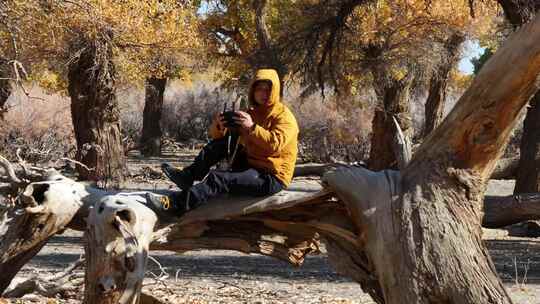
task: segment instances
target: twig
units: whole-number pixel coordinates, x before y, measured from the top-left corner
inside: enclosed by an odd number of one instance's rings
[[[7,159],[0,155],[0,164],[3,168],[8,177],[9,181],[17,185],[19,185],[23,183],[23,181],[16,176],[15,171],[12,165]]]
[[[90,172],[95,170],[95,168],[90,168],[86,165],[81,162],[68,158],[64,157],[61,157],[57,162],[61,160],[73,163],[82,167]]]
[[[79,259],[70,265],[63,271],[57,274],[43,278],[37,275],[35,275],[28,279],[23,281],[4,293],[3,296],[8,297],[21,297],[28,294],[35,293],[40,295],[49,297],[67,291],[75,289],[77,284],[70,284],[71,279],[77,276],[81,277],[81,275],[74,273],[74,270],[84,264],[84,259],[81,255]]]
[[[394,151],[398,160],[398,165],[400,169],[404,169],[410,161],[412,157],[412,149],[410,140],[405,136],[395,116],[393,114],[392,117],[393,121],[396,131],[394,139]]]
[[[161,272],[159,276],[160,277],[164,276],[167,277],[169,276],[168,273],[157,260],[153,257],[149,255],[148,258],[154,262],[159,268]]]
[[[229,286],[234,287],[238,289],[243,291],[245,293],[249,293],[249,290],[245,288],[239,286],[235,284],[224,281],[219,281],[218,279],[219,284],[220,283],[224,285],[216,288],[219,289],[221,289],[225,287],[225,286]]]
[[[49,278],[49,280],[54,281],[56,281],[64,278],[70,274],[76,269],[83,265],[85,261],[84,257],[85,256],[81,255],[78,260],[69,265],[64,271],[57,274]]]
[[[29,168],[26,166],[26,162],[24,160],[20,155],[21,151],[21,148],[18,148],[16,151],[16,155],[18,160],[18,164],[22,167],[23,171],[26,176],[30,176]]]
[[[15,81],[16,85],[20,88],[27,98],[32,99],[36,99],[42,101],[47,101],[43,98],[39,97],[31,96],[24,86],[23,81],[23,79],[27,79],[28,77],[26,70],[24,68],[23,64],[19,61],[15,60],[11,60],[10,62],[13,66],[13,70],[15,74]],[[23,75],[23,77],[21,77],[21,72]]]

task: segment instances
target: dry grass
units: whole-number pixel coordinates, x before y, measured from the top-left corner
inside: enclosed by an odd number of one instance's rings
[[[32,162],[42,162],[57,159],[63,156],[72,156],[74,149],[73,129],[71,120],[69,99],[55,94],[51,95],[36,87],[31,87],[29,91],[31,99],[20,91],[16,91],[8,100],[10,109],[0,127],[0,153],[14,158],[16,149],[21,149],[23,158]]]

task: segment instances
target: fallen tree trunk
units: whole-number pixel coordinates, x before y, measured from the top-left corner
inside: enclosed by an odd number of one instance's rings
[[[0,294],[8,287],[12,279],[24,264],[28,262],[46,243],[50,237],[63,230],[72,219],[82,204],[73,194],[82,191],[82,185],[74,182],[60,175],[52,175],[49,181],[30,184],[20,196],[19,204],[9,208],[0,220],[0,274]]]
[[[498,161],[496,166],[490,178],[493,179],[516,179],[519,162],[519,157],[513,157],[511,158],[503,158]],[[336,163],[325,164],[323,163],[307,163],[295,166],[294,177],[309,176],[323,176],[325,173],[346,164]]]
[[[484,203],[484,216],[482,222],[482,226],[486,228],[499,228],[510,225],[529,220],[540,220],[540,193],[531,193],[529,194],[521,194],[502,197],[490,196],[486,196]]]
[[[177,223],[156,231],[149,246],[151,250],[166,250],[180,252],[201,249],[222,249],[235,250],[245,253],[258,253],[274,257],[298,266],[302,264],[306,255],[319,252],[319,241],[325,240],[330,260],[339,272],[356,280],[375,298],[382,298],[382,291],[368,263],[361,252],[364,245],[361,223],[354,224],[357,214],[349,215],[341,201],[334,200],[335,193],[331,190],[323,188],[317,180],[296,179],[288,191],[263,199],[257,198],[225,197],[191,212],[185,216]],[[122,193],[101,191],[80,183],[74,188],[72,180],[62,179],[31,184],[29,188],[35,189],[38,185],[51,184],[43,194],[45,203],[51,205],[49,201],[54,193],[61,194],[63,200],[75,200],[81,209],[69,211],[75,215],[69,226],[79,230],[86,230],[85,220],[77,217],[85,217],[100,209],[100,203],[107,202],[102,207],[114,210],[122,221],[137,223],[136,217],[150,218],[154,216],[139,210],[145,202],[145,192]],[[525,204],[514,203],[514,197],[495,198],[487,196],[484,223],[485,227],[499,227],[519,221],[540,218],[540,210],[534,200],[538,195],[529,197]],[[115,250],[110,265],[125,265],[119,270],[111,266],[107,269],[116,271],[115,284],[107,287],[115,286],[115,295],[125,294],[127,285],[119,283],[130,273],[128,265],[134,265],[122,259],[122,244],[131,240],[117,230],[122,227],[109,217],[102,216],[100,221],[92,220],[91,229],[107,229],[107,234],[102,231],[99,235],[114,236],[112,241],[103,242],[121,250]],[[88,290],[97,290],[89,302],[103,301],[109,293],[99,293],[108,279],[94,275],[104,270],[103,256],[92,254],[94,262],[86,271],[93,274],[93,285]],[[29,260],[38,250],[20,248],[19,254],[27,257],[21,264]],[[94,246],[87,247],[88,251],[96,252],[99,243],[97,239],[93,239]],[[64,210],[65,204],[59,203],[50,208]],[[29,244],[40,241],[39,235],[37,239],[30,237],[26,239]],[[360,170],[359,167],[340,167],[352,170]],[[77,191],[56,190],[60,187]],[[54,234],[49,232],[44,242]],[[20,229],[21,237],[28,236]],[[100,256],[100,263],[96,263],[96,256]],[[10,279],[2,278],[8,285]],[[133,300],[134,294],[130,293],[129,299]],[[502,204],[503,209],[497,208],[497,204]],[[370,194],[376,187],[370,186]]]

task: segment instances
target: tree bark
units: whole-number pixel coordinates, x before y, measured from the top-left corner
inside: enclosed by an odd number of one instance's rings
[[[338,272],[355,280],[379,303],[384,303],[384,296],[374,268],[366,258],[364,246],[380,246],[367,243],[366,230],[356,213],[351,215],[339,201],[332,200],[334,193],[311,180],[303,181],[295,180],[289,191],[267,198],[246,198],[232,197],[215,201],[189,213],[178,222],[155,232],[149,247],[153,250],[164,250],[181,252],[200,249],[224,249],[268,255],[288,262],[296,266],[301,266],[306,255],[318,252],[320,236],[324,239],[330,260]],[[49,205],[54,212],[67,212],[66,207],[74,203],[81,206],[75,217],[90,217],[87,238],[92,241],[87,244],[87,288],[97,292],[87,295],[87,303],[96,302],[107,303],[116,299],[121,303],[130,303],[138,296],[138,287],[143,269],[149,227],[154,225],[155,217],[142,206],[145,202],[145,192],[118,193],[101,191],[64,178],[55,178],[51,181],[30,184],[34,188],[38,185],[47,185],[51,188],[45,195],[54,205]],[[378,173],[369,173],[369,191],[362,194],[364,200],[372,201],[378,197],[379,186],[400,177],[397,172],[385,171]],[[539,197],[529,196],[528,206],[512,204],[503,211],[518,215],[521,221],[525,213],[532,217],[538,217],[540,209],[536,205]],[[497,208],[486,208],[485,220],[491,225],[500,225],[499,221],[509,222]],[[27,260],[38,252],[28,248],[20,248],[16,254],[27,256]],[[345,179],[351,183],[339,184],[346,189],[355,189],[362,185],[353,179]],[[18,232],[26,237],[25,241],[30,242],[33,235],[25,234],[22,228]],[[506,204],[511,202],[508,198],[493,198]],[[69,226],[84,231],[86,226]],[[47,222],[54,222],[54,217],[49,217]],[[379,224],[388,226],[386,219]],[[10,226],[17,226],[17,223],[9,222]],[[69,214],[75,214],[75,210],[70,209]],[[81,222],[80,218],[71,221]],[[103,247],[112,249],[106,252]],[[399,184],[393,184],[395,190]],[[375,249],[379,252],[387,249]],[[383,178],[376,182],[378,176]],[[35,192],[36,197],[42,196]]]
[[[162,131],[160,126],[163,104],[164,93],[167,81],[167,79],[151,77],[147,79],[145,85],[145,104],[143,116],[143,126],[140,146],[140,150],[144,156],[159,156],[161,153],[161,141]]]
[[[482,201],[487,181],[504,149],[521,110],[538,89],[540,68],[540,18],[536,18],[534,22],[524,26],[516,33],[512,35],[485,66],[445,120],[419,148],[407,168],[400,174],[394,171],[371,172],[362,168],[343,169],[327,175],[325,179],[347,206],[356,225],[363,228],[367,258],[382,288],[385,303],[461,303],[512,303],[498,276],[481,239],[481,229]]]
[[[77,170],[81,179],[96,181],[102,188],[111,187],[116,188],[121,187],[125,179],[125,162],[123,153],[118,103],[116,96],[115,80],[116,76],[115,68],[112,59],[112,50],[110,44],[104,39],[99,38],[88,44],[80,55],[69,67],[68,78],[69,82],[68,89],[71,100],[71,111],[77,146],[77,159],[87,166],[90,170],[81,166],[77,166]]]
[[[482,222],[482,227],[487,228],[498,228],[530,220],[540,220],[540,193],[527,193],[503,197],[487,196],[484,200],[484,216]]]
[[[519,157],[513,157],[511,158],[503,158],[498,161],[496,166],[490,178],[493,179],[515,179],[517,175],[518,164],[519,162]]]
[[[372,128],[371,147],[368,165],[370,169],[376,171],[393,168],[397,168],[397,159],[393,149],[396,136],[396,128],[394,124],[393,117],[397,120],[405,136],[409,138],[412,132],[412,127],[410,113],[409,94],[412,78],[407,76],[400,80],[394,79],[386,80],[383,76],[376,77],[378,84],[376,88],[377,95],[382,102],[380,106],[376,108],[372,124]]]
[[[530,21],[534,17],[536,13],[540,8],[540,1],[536,0],[497,0],[503,9],[505,15],[512,25],[518,27]]]
[[[78,200],[74,193],[80,194],[84,186],[60,175],[50,176],[49,181],[30,184],[22,194],[18,205],[7,210],[0,220],[0,274],[0,295],[4,292],[17,272],[45,245],[49,238],[65,228],[75,215],[81,206],[80,196]]]
[[[88,218],[88,226],[85,236],[85,254],[87,262],[85,277],[85,304],[117,303],[124,304],[135,304],[139,303],[143,280],[145,276],[149,245],[157,218],[153,212],[142,204],[122,196],[112,196],[104,198],[92,208]]]
[[[267,17],[268,3],[269,0],[253,0],[253,8],[255,11],[255,22],[257,38],[259,46],[259,50],[256,51],[249,60],[254,68],[272,68],[277,71],[281,82],[281,94],[283,94],[283,82],[287,74],[288,70],[285,64],[281,60],[273,45],[271,35],[266,22]]]
[[[536,92],[536,95],[531,99],[529,108],[527,112],[523,128],[523,134],[520,146],[520,156],[514,193],[529,192],[537,192],[540,187],[540,106],[540,92]],[[540,1],[534,0],[498,0],[503,9],[506,17],[516,28],[530,21],[535,15],[540,8]]]
[[[1,78],[9,78],[10,74],[7,60],[1,57],[0,58],[0,121],[4,120],[5,114],[7,111],[7,101],[10,95],[12,90],[10,82],[6,79]]]
[[[455,33],[446,40],[444,48],[446,53],[443,57],[442,61],[439,65],[437,70],[431,78],[428,94],[425,106],[425,124],[423,132],[423,136],[426,137],[441,123],[443,116],[446,98],[447,89],[451,71],[459,59],[460,54],[459,49],[465,38],[463,34],[459,33]]]
[[[523,133],[520,146],[520,157],[518,165],[516,182],[514,190],[515,194],[519,193],[540,192],[540,92],[537,92],[531,101],[524,122],[523,128]]]

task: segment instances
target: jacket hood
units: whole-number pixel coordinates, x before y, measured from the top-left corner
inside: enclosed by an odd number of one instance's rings
[[[278,74],[275,69],[259,69],[257,72],[250,85],[249,94],[249,102],[251,106],[258,110],[266,109],[267,110],[272,108],[280,102],[280,82]],[[259,105],[255,102],[254,97],[254,84],[259,81],[270,81],[272,84],[270,97],[268,103],[263,105]]]

